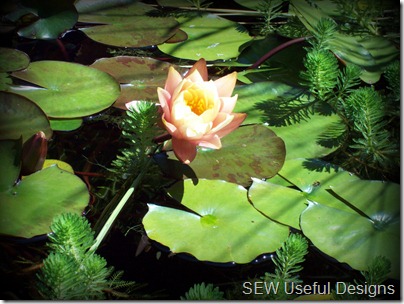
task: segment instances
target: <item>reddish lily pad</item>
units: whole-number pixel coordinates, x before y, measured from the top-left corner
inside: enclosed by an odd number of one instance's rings
[[[169,160],[161,159],[157,159],[162,169],[167,174],[176,178],[182,178],[183,176],[224,180],[246,186],[251,185],[251,177],[262,178],[269,178],[275,175],[282,168],[286,154],[284,142],[272,131],[266,127],[261,125],[249,125],[240,127],[222,139],[222,148],[217,150],[201,148],[198,149],[197,156],[191,164],[187,165],[173,159],[176,159],[173,153],[169,152]]]
[[[121,94],[114,104],[115,107],[126,110],[125,103],[135,100],[146,100],[153,101],[158,100],[157,91],[157,87],[164,87],[168,72],[168,70],[171,64],[151,58],[128,56],[118,56],[116,57],[99,59],[90,66],[111,75],[121,84]],[[175,67],[177,70],[181,71],[180,67]]]

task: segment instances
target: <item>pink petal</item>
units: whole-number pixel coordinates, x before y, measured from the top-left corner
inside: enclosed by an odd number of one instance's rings
[[[165,114],[166,120],[171,121],[171,107],[172,109],[171,101],[171,97],[168,91],[165,90],[161,88],[157,88],[158,97],[161,108],[162,109],[164,114]]]
[[[234,73],[229,74],[214,81],[215,84],[217,88],[218,93],[220,97],[230,97],[234,89],[237,79],[237,72],[232,72]]]
[[[172,140],[172,144],[173,150],[177,158],[181,161],[186,164],[188,164],[194,160],[197,152],[195,144],[191,142],[185,140],[179,139],[173,137]]]
[[[228,113],[231,114],[236,104],[238,97],[237,93],[235,96],[231,97],[222,97],[221,100],[222,104],[221,107],[220,112]]]
[[[178,85],[182,80],[182,77],[178,71],[176,71],[174,67],[170,66],[167,78],[165,85],[165,90],[166,90],[172,95],[173,92]]]
[[[220,149],[222,145],[221,142],[220,138],[219,136],[215,134],[215,135],[208,138],[205,138],[204,136],[203,140],[198,143],[199,146],[214,149]]]
[[[193,65],[187,73],[186,72],[185,78],[190,78],[193,82],[194,80],[195,75],[199,74],[201,76],[201,80],[198,79],[198,81],[203,81],[208,81],[208,73],[205,59],[201,58]],[[194,73],[196,71],[199,73]],[[193,73],[193,77],[192,75]]]
[[[164,125],[164,126],[169,133],[174,136],[178,137],[180,134],[176,126],[175,126],[171,123],[167,121],[165,113],[162,116],[162,121]]]
[[[220,138],[228,134],[234,130],[241,125],[241,124],[245,119],[247,115],[246,113],[233,113],[232,115],[234,116],[233,120],[227,125],[221,129],[216,132],[216,133]]]

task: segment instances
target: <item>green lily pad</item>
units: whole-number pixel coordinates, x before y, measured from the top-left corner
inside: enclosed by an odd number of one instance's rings
[[[38,61],[30,64],[27,69],[12,73],[13,76],[28,82],[36,86],[14,86],[10,87],[10,91],[25,96],[33,101],[42,108],[47,115],[53,118],[76,118],[93,114],[105,109],[112,105],[120,93],[120,89],[119,85],[111,75],[93,68],[79,64],[59,61]]]
[[[192,180],[188,179],[177,183],[167,192],[191,211],[187,211],[160,206],[153,204],[148,204],[149,210],[143,219],[143,224],[149,238],[168,246],[173,253],[189,253],[199,260],[223,263],[229,262],[248,263],[261,254],[276,251],[286,239],[289,233],[288,227],[271,221],[252,207],[247,198],[247,190],[239,185],[218,180],[209,180],[199,179],[195,186]]]
[[[253,178],[253,183],[248,191],[248,196],[255,208],[270,218],[280,223],[288,225],[296,229],[300,230],[300,215],[307,206],[307,201],[300,191],[280,185],[265,181]]]
[[[333,187],[333,191],[349,203],[358,208],[359,212],[349,212],[312,202],[307,209],[301,213],[301,228],[303,232],[313,243],[317,248],[341,262],[345,262],[355,269],[365,271],[376,256],[382,255],[388,258],[392,263],[390,276],[398,279],[400,275],[400,185],[378,181],[371,181],[357,180]]]
[[[0,47],[0,72],[10,72],[20,70],[25,68],[29,65],[30,61],[30,60],[29,56],[25,53],[16,49],[6,48]]]
[[[281,169],[284,162],[285,154],[285,148],[284,143],[281,138],[277,137],[275,133],[266,127],[261,125],[249,125],[240,127],[222,139],[222,148],[218,150],[199,148],[195,159],[188,165],[183,164],[173,159],[176,159],[172,151],[168,153],[171,159],[159,159],[157,160],[164,173],[175,178],[184,178],[182,176],[224,180],[246,186],[251,185],[251,177],[262,178],[269,178],[273,176]]]
[[[154,9],[151,7],[139,2],[129,3],[109,3],[100,9],[96,7],[94,11],[90,11],[86,6],[86,13],[80,14],[79,21],[86,23],[91,23],[90,27],[85,26],[80,28],[89,38],[100,43],[121,47],[141,47],[154,45],[163,43],[175,34],[178,27],[178,22],[172,17],[154,17],[146,16],[145,13]]]
[[[316,202],[335,208],[343,210],[347,212],[353,212],[352,209],[330,194],[331,187],[350,181],[360,180],[359,178],[337,166],[318,159],[300,159],[287,160],[278,174],[302,191],[307,200]]]
[[[0,192],[8,190],[13,186],[17,179],[20,173],[21,165],[22,139],[21,138],[13,140],[0,140],[0,157],[2,165],[2,173],[0,176]]]
[[[188,36],[187,40],[177,43],[165,43],[158,46],[159,50],[171,56],[184,59],[197,60],[204,57],[207,61],[220,60],[224,60],[234,58],[238,56],[240,47],[244,44],[252,40],[247,31],[239,24],[212,14],[204,14],[193,17],[178,17],[177,20],[180,24],[180,29],[184,31]]]
[[[171,64],[151,58],[128,56],[118,56],[116,57],[99,59],[90,66],[97,69],[112,75],[121,85],[121,94],[114,104],[115,107],[126,110],[125,103],[135,100],[146,100],[153,101],[158,100],[157,91],[157,87],[163,87],[167,78],[169,68]],[[178,71],[185,70],[175,66]]]
[[[43,110],[32,101],[22,96],[12,93],[4,92],[0,92],[0,140],[5,139],[18,139],[22,136],[23,143],[24,142],[33,135],[40,131],[44,132],[47,139],[49,139],[52,135],[52,131],[47,117]]]
[[[0,192],[0,233],[13,236],[29,238],[38,235],[45,234],[50,232],[49,226],[56,215],[67,212],[74,212],[80,214],[88,204],[89,198],[88,190],[84,182],[77,176],[59,168],[55,165],[27,176],[17,184],[4,191]]]
[[[52,118],[54,119],[50,119],[50,123],[52,130],[59,131],[70,131],[78,129],[82,124],[83,123],[83,119],[82,118],[62,119]]]
[[[37,19],[32,23],[25,27],[21,28],[18,32],[20,36],[32,39],[57,39],[60,35],[62,33],[72,28],[76,23],[78,19],[78,14],[74,6],[74,0],[67,0],[47,2],[48,1],[40,1],[26,0],[23,1],[24,9],[37,16]]]

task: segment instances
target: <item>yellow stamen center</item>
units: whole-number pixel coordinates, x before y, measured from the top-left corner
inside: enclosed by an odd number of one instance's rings
[[[206,111],[207,110],[213,108],[213,104],[212,100],[209,100],[203,90],[199,89],[195,89],[189,88],[184,93],[184,98],[186,105],[190,107],[191,111],[198,115],[200,115]]]

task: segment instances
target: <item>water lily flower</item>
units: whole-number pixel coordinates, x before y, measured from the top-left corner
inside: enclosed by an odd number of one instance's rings
[[[183,77],[172,67],[170,67],[164,89],[158,88],[158,97],[162,112],[162,123],[172,137],[172,148],[177,158],[188,165],[196,156],[197,150],[197,146],[215,149],[221,148],[221,138],[234,130],[243,122],[246,117],[246,113],[232,113],[237,100],[238,95],[231,96],[235,86],[238,74],[234,72],[216,80],[208,80],[208,73],[205,59],[199,59]]]

